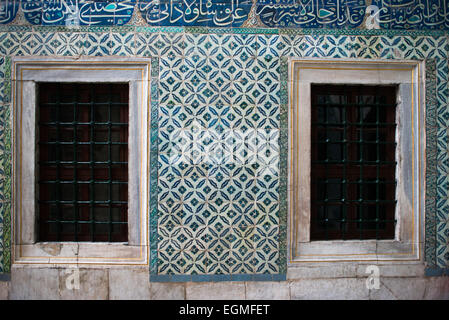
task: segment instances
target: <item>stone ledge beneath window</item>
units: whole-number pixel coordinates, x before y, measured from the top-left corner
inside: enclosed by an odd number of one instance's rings
[[[49,265],[70,264],[96,267],[99,265],[148,265],[147,258],[147,246],[132,246],[122,243],[84,243],[60,242],[48,243],[49,242],[26,245],[15,245],[14,247],[17,257],[13,264],[26,264]]]
[[[425,273],[425,265],[421,262],[414,263],[406,262],[399,264],[396,261],[394,264],[390,264],[379,262],[373,262],[357,263],[347,262],[345,263],[335,263],[331,265],[320,263],[314,263],[313,265],[289,267],[287,273],[287,280],[310,279],[321,279],[344,278],[365,278],[369,276],[369,273],[366,273],[366,268],[373,265],[378,266],[381,278],[388,277],[422,277]]]
[[[331,241],[316,241],[300,243],[296,246],[299,253],[290,263],[300,262],[333,261],[372,261],[407,260],[420,261],[420,243],[407,242],[392,240],[365,240],[361,241],[357,240],[333,240]],[[421,248],[422,251],[422,243]]]

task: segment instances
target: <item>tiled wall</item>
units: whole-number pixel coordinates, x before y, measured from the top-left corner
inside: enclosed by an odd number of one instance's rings
[[[425,259],[430,267],[449,267],[449,205],[448,201],[449,179],[448,145],[449,141],[449,75],[448,63],[449,45],[447,31],[395,31],[391,30],[329,29],[165,27],[150,27],[134,18],[125,26],[83,26],[79,27],[35,26],[20,17],[20,10],[16,21],[0,28],[0,189],[0,272],[10,272],[11,143],[10,104],[11,94],[10,57],[19,55],[50,56],[126,56],[151,57],[155,72],[152,76],[150,204],[150,271],[154,279],[203,279],[209,274],[223,280],[282,279],[286,272],[287,144],[287,106],[288,102],[287,57],[302,57],[412,59],[426,59],[427,162]],[[194,137],[205,150],[214,144],[216,152],[230,135],[240,142],[257,137],[256,150],[244,162],[224,160],[220,162],[192,157],[190,162],[173,160],[180,148],[192,152],[183,138]],[[271,153],[267,155],[265,146],[269,146]],[[199,129],[205,135],[195,136]]]

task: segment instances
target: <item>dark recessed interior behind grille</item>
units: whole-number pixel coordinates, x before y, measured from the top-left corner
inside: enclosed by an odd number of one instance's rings
[[[128,84],[108,83],[38,83],[39,104],[37,109],[38,129],[38,219],[39,241],[89,241],[126,242],[128,237],[127,225],[128,191],[128,102],[129,88]]]
[[[311,181],[311,240],[382,239],[394,239],[395,222],[395,195],[396,181],[395,177],[396,163],[395,153],[396,143],[395,135],[396,129],[396,86],[312,85],[312,131],[311,142],[312,146]]]

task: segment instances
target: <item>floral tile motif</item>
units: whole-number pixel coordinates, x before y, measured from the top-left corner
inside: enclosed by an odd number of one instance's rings
[[[97,32],[87,33],[82,52],[83,55],[94,56],[103,56],[111,54],[111,47],[115,45],[115,41],[111,37],[110,33]]]
[[[279,56],[287,57],[289,56],[302,57],[302,52],[299,47],[302,47],[302,43],[304,40],[304,36],[302,35],[297,35],[281,34],[280,39],[276,46],[277,51],[279,52]]]
[[[72,56],[81,54],[81,49],[84,43],[83,39],[84,35],[78,32],[67,33],[51,32],[18,32],[16,33],[5,33],[0,35],[0,51],[2,54],[14,56],[35,55],[44,56],[53,55]]]
[[[5,33],[0,36],[0,41],[1,53],[5,55],[14,55],[18,56],[31,55],[32,53],[32,49],[38,44],[32,40],[33,36],[32,32],[15,32],[13,33]]]
[[[159,32],[151,33],[139,32],[135,34],[134,44],[135,48],[135,55],[140,56],[149,56],[158,57],[167,45],[166,43],[161,40],[161,36]]]
[[[85,35],[79,32],[63,32],[55,33],[49,32],[47,33],[34,33],[34,38],[37,44],[36,47],[33,51],[33,55],[53,55],[72,56],[76,56],[82,54],[82,50],[84,43]]]
[[[449,234],[449,219],[446,218],[445,220],[440,220],[437,224],[436,229],[437,235],[437,239],[436,258],[438,266],[447,266],[449,259],[449,240],[448,242]]]
[[[436,52],[436,42],[430,37],[409,37],[397,36],[392,38],[382,37],[383,49],[381,53],[381,58],[390,58],[413,59],[418,59],[433,58]]]
[[[276,35],[258,35],[257,38],[258,48],[257,55],[260,56],[266,56],[279,57],[279,50],[276,48],[278,47],[281,40],[281,36],[274,34]]]
[[[109,54],[115,56],[133,56],[134,54],[135,42],[134,44],[135,38],[133,33],[125,32],[111,32],[111,38],[106,45],[110,48]]]

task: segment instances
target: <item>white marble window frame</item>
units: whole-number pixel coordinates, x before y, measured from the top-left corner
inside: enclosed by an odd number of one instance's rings
[[[150,98],[149,94],[150,82],[150,59],[145,58],[102,57],[87,58],[14,57],[12,61],[12,78],[13,101],[12,107],[13,139],[12,143],[13,149],[13,195],[12,226],[13,230],[12,253],[12,264],[105,266],[114,265],[148,265],[148,202],[149,116]],[[128,151],[128,242],[38,242],[36,226],[36,174],[37,170],[36,149],[36,86],[37,82],[81,82],[85,83],[118,82],[129,84],[129,128]]]
[[[289,139],[288,178],[288,265],[293,267],[310,265],[314,263],[331,262],[373,261],[382,262],[417,262],[422,261],[424,221],[425,167],[424,155],[425,151],[425,86],[424,61],[373,60],[359,59],[311,59],[289,58],[289,114],[288,135]],[[391,240],[345,240],[311,241],[310,237],[311,123],[311,84],[335,84],[398,85],[397,105],[396,156],[397,165],[396,172],[397,185],[396,190],[397,205],[395,215],[398,222],[395,231],[395,238]]]

